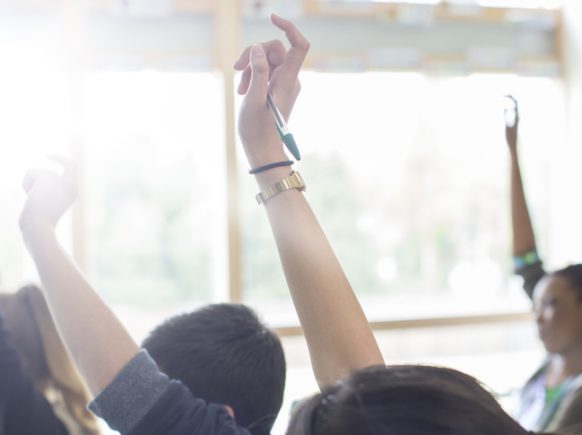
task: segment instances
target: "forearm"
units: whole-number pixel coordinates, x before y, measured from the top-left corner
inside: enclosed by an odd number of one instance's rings
[[[517,152],[515,150],[510,152],[511,160],[511,207],[513,240],[513,256],[521,255],[530,251],[536,248],[535,238],[530,216],[525,196]]]
[[[335,382],[354,370],[384,362],[366,318],[341,267],[327,239],[303,194],[296,190],[290,190],[275,196],[267,201],[265,205],[288,285],[306,337],[316,378],[321,387]],[[286,168],[278,168],[258,175],[257,180],[261,189],[289,175],[290,170]]]
[[[53,318],[66,345],[93,394],[100,392],[138,351],[138,347],[112,312],[100,298],[71,261],[57,240],[53,228],[43,222],[27,222],[22,225],[23,234],[28,249],[36,265]]]

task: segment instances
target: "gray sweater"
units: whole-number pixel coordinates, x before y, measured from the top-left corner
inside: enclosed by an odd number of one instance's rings
[[[90,403],[89,409],[108,423],[111,428],[125,435],[251,435],[244,429],[237,427],[235,421],[226,411],[223,406],[208,403],[192,396],[189,390],[181,383],[170,379],[160,371],[146,351],[141,351],[123,368],[109,386]]]

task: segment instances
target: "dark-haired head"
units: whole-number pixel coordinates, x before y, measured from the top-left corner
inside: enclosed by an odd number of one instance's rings
[[[556,271],[545,276],[536,286],[533,297],[539,335],[549,353],[555,353],[564,354],[576,348],[582,348],[582,264],[576,264]]]
[[[554,271],[550,276],[562,278],[566,280],[569,284],[571,289],[576,295],[579,301],[582,302],[582,264],[574,264],[558,270]]]
[[[282,404],[286,369],[284,353],[279,338],[264,325],[250,308],[239,304],[214,304],[190,313],[171,318],[153,330],[142,344],[163,371],[172,378],[182,381],[195,395],[209,402],[227,405],[232,408],[239,426],[248,428],[255,435],[268,435]]]
[[[344,381],[331,387],[301,404],[293,415],[287,435],[416,435],[421,434],[442,435],[528,435],[526,431],[506,413],[502,409],[492,395],[488,392],[473,378],[455,370],[434,367],[409,365],[403,366],[373,367],[355,372]]]

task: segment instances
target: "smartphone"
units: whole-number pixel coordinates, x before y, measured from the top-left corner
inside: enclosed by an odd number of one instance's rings
[[[507,127],[511,127],[515,126],[517,119],[517,102],[514,97],[510,95],[506,95],[504,99],[505,99],[505,107],[504,109],[505,123]]]

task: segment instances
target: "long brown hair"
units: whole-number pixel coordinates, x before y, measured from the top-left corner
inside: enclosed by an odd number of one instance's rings
[[[455,370],[429,366],[406,365],[402,366],[377,366],[355,372],[345,380],[308,399],[298,407],[291,420],[287,435],[415,435],[421,434],[444,435],[528,435],[526,431],[502,409],[493,396],[480,383],[470,376]]]

